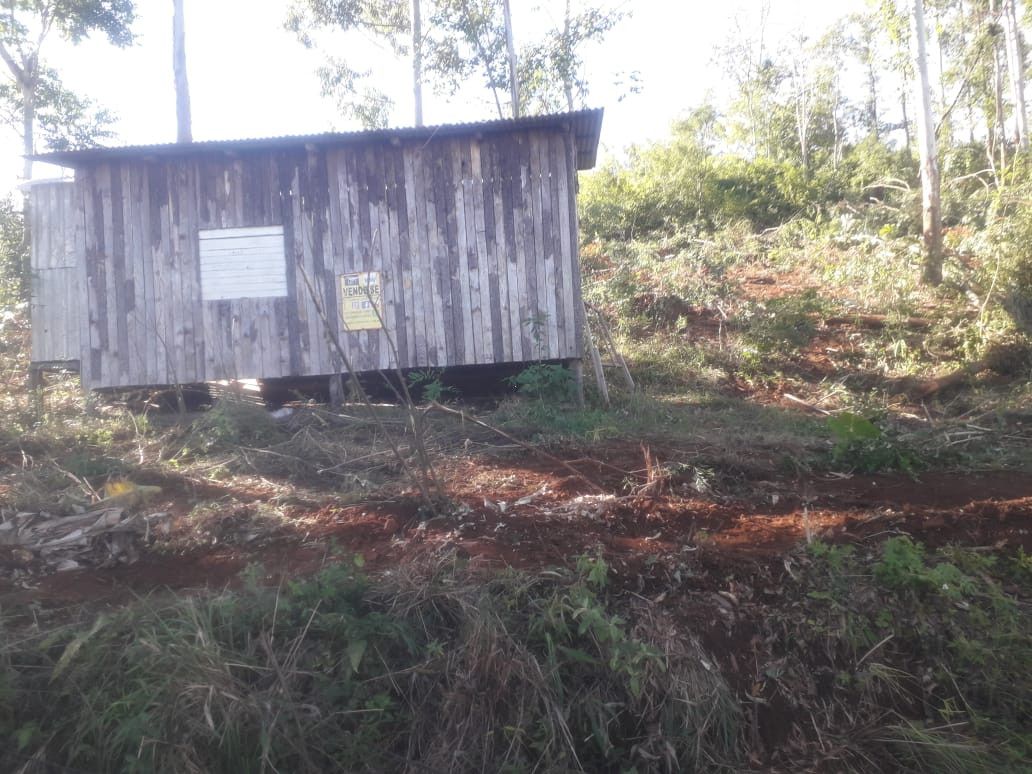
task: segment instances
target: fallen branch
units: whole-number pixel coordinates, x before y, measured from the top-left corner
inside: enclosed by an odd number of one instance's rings
[[[898,324],[907,328],[927,329],[933,325],[933,321],[927,318],[919,317],[894,318],[890,315],[876,314],[854,314],[828,317],[821,320],[825,326],[850,325],[872,329],[882,329],[892,324]]]

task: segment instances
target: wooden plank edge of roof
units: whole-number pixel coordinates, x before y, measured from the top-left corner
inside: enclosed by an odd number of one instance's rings
[[[281,148],[301,148],[373,142],[396,144],[403,140],[431,139],[436,135],[455,136],[505,132],[511,130],[556,127],[573,124],[579,120],[591,120],[588,134],[574,134],[577,145],[578,169],[591,169],[595,164],[604,108],[590,108],[570,112],[481,121],[417,127],[403,127],[305,135],[288,135],[260,138],[196,141],[189,143],[170,143],[145,145],[105,146],[31,154],[24,157],[30,160],[73,168],[116,158],[156,159],[200,153],[214,153],[233,154]],[[590,163],[579,164],[580,157],[588,159]]]

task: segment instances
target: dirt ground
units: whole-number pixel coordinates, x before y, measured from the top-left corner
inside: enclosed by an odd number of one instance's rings
[[[115,601],[164,589],[217,588],[237,583],[241,569],[259,563],[271,582],[317,569],[332,554],[360,554],[371,569],[384,570],[421,554],[450,550],[478,565],[535,568],[565,564],[578,555],[602,553],[627,589],[640,590],[685,559],[740,575],[752,564],[777,565],[808,538],[861,545],[889,535],[906,534],[932,547],[952,543],[990,548],[1032,551],[1032,474],[1015,472],[955,474],[819,476],[805,478],[719,482],[700,494],[699,483],[670,476],[648,481],[642,448],[626,444],[596,446],[591,459],[567,457],[582,477],[545,460],[529,459],[524,455],[499,458],[454,457],[438,469],[454,505],[437,517],[421,511],[416,493],[402,490],[390,499],[356,505],[286,505],[271,519],[262,512],[272,496],[257,486],[243,490],[169,477],[145,481],[162,486],[162,494],[147,510],[171,512],[169,532],[129,567],[77,570],[48,575],[17,587],[0,581],[0,607],[36,603],[49,607],[82,602]],[[715,592],[725,584],[720,572],[697,580]],[[190,514],[196,503],[221,504],[202,517]],[[0,553],[0,571],[11,568],[18,558]],[[664,458],[663,451],[649,449],[654,464]]]

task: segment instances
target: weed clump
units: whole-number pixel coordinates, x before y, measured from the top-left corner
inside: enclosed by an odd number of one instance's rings
[[[694,641],[678,635],[657,613],[645,611],[633,622],[615,610],[606,590],[608,570],[600,560],[583,559],[576,570],[530,575],[511,572],[478,579],[449,559],[417,570],[408,569],[372,582],[361,572],[361,561],[334,563],[312,579],[292,582],[280,591],[259,587],[255,568],[244,592],[194,598],[144,601],[81,628],[72,626],[48,637],[10,637],[2,649],[0,731],[7,740],[0,759],[11,770],[28,759],[86,770],[238,772],[267,766],[282,771],[431,769],[435,771],[504,770],[706,770],[736,762],[740,712],[729,688]]]
[[[809,548],[813,561],[801,582],[810,587],[808,606],[786,646],[791,652],[816,654],[834,676],[823,697],[824,704],[850,716],[857,737],[844,743],[846,758],[884,769],[961,772],[1011,771],[1030,758],[1032,743],[1027,721],[1032,715],[1032,618],[1028,604],[1028,578],[1014,582],[1024,554],[1008,562],[977,551],[951,547],[932,552],[906,536],[888,538],[877,554],[864,556],[851,548],[815,543]]]

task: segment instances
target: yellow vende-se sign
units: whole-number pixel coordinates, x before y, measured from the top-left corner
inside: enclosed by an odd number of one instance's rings
[[[377,311],[383,316],[381,272],[361,272],[340,275],[340,314],[344,330],[361,330],[378,329],[382,327]]]

